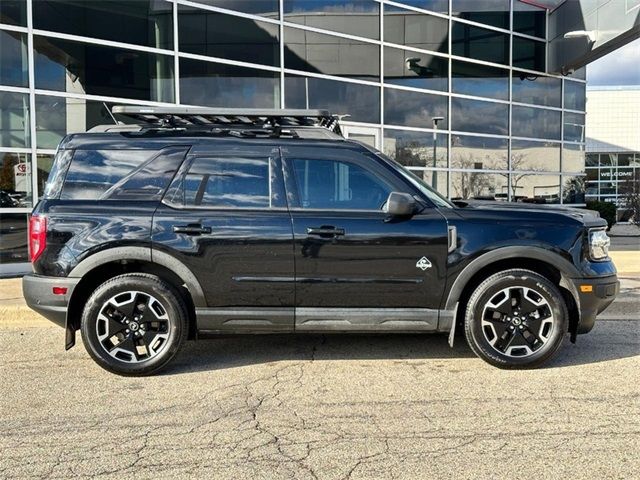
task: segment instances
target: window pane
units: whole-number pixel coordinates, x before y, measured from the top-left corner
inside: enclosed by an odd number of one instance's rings
[[[28,87],[27,35],[20,33],[0,30],[0,84],[13,86]]]
[[[243,158],[230,157],[226,158],[199,158],[195,159],[184,179],[184,197],[186,206],[241,207],[268,208],[270,205],[269,176],[269,158]]]
[[[26,0],[0,0],[0,23],[15,25],[26,26],[27,22],[26,9]]]
[[[388,83],[419,88],[444,91],[448,91],[448,60],[444,58],[416,52],[387,47],[385,47],[384,58],[384,81]]]
[[[87,0],[49,0],[45,1],[33,1],[33,14],[34,28],[82,36],[168,49],[173,49],[173,32],[172,7],[171,3],[157,0],[106,0],[101,1]]]
[[[257,108],[279,108],[279,73],[210,62],[185,59],[180,59],[180,83],[181,101],[186,104],[219,107]]]
[[[348,120],[371,123],[380,123],[380,96],[378,87],[318,78],[287,75],[285,81],[285,108],[321,108],[326,109],[336,114],[349,114]]]
[[[451,172],[451,195],[452,199],[467,199],[490,200],[506,200],[508,197],[508,191],[507,174],[490,174],[479,171],[467,171],[463,172]]]
[[[560,139],[560,112],[551,110],[530,107],[516,106],[512,107],[512,136],[551,139]]]
[[[283,0],[284,20],[294,23],[374,39],[379,39],[379,3],[372,0],[332,0],[321,2],[305,0]]]
[[[152,157],[158,151],[140,150],[76,150],[66,176],[60,199],[101,199],[104,194],[119,181],[131,173]]]
[[[584,145],[572,144],[566,143],[563,147],[562,172],[583,172],[585,169],[585,152]],[[597,163],[597,154],[596,156],[596,165]]]
[[[527,73],[513,70],[513,89],[512,93],[514,102],[528,103],[543,106],[561,107],[561,84],[562,80],[557,78],[531,75]]]
[[[458,135],[452,135],[451,143],[451,167],[454,168],[480,170],[484,169],[499,170],[508,169],[508,140],[499,138]]]
[[[439,13],[448,14],[449,12],[449,0],[400,0],[396,3],[401,3],[410,6]],[[392,6],[387,6],[384,8],[389,8]]]
[[[345,162],[325,160],[311,160],[293,159],[293,165],[302,208],[317,209],[341,209],[380,210],[392,189],[377,176],[357,165]]]
[[[457,22],[453,22],[452,33],[452,53],[460,56],[497,63],[508,64],[509,60],[509,35]]]
[[[384,123],[388,124],[424,128],[433,128],[434,118],[443,117],[438,121],[441,128],[446,128],[447,122],[447,97],[443,95],[435,95],[431,94],[400,90],[389,88],[385,88],[384,95]]]
[[[39,200],[43,196],[45,189],[46,182],[52,167],[54,158],[54,155],[50,154],[37,154],[37,177],[38,191],[37,191]]]
[[[29,134],[30,130],[29,125],[29,102],[28,95],[17,93],[0,91],[0,147],[30,147]]]
[[[428,185],[439,192],[443,197],[449,198],[448,181],[449,172],[424,169],[416,170],[410,169],[410,173],[421,179]]]
[[[273,24],[236,16],[187,7],[179,5],[179,39],[180,51],[196,54],[248,62],[279,66],[279,26]]]
[[[585,142],[585,115],[565,112],[564,115],[564,140],[568,141]]]
[[[509,98],[509,75],[508,70],[482,65],[467,62],[452,60],[452,92],[457,93],[506,100]]]
[[[586,176],[562,176],[563,184],[563,203],[568,204],[578,204],[585,203],[586,183]]]
[[[198,0],[192,0],[196,3],[218,7],[250,14],[259,15],[275,19],[279,18],[279,0]]]
[[[586,166],[598,166],[599,156],[598,154],[588,153],[585,157],[585,162]],[[566,149],[568,145],[565,145]]]
[[[8,153],[0,152],[0,207],[5,208],[32,207],[32,182],[31,155],[23,153]]]
[[[444,53],[448,53],[448,21],[442,18],[429,15],[410,10],[406,10],[389,5],[385,5],[384,12],[384,40],[391,43]]]
[[[17,263],[25,263],[29,262],[28,251],[28,222],[26,214],[5,213],[0,215],[0,255],[0,264]],[[3,205],[4,192],[0,191],[0,205]]]
[[[550,142],[542,142],[523,140],[512,140],[511,169],[514,170],[537,171],[560,171],[560,143]]]
[[[386,155],[407,167],[447,167],[447,134],[437,132],[434,146],[433,133],[390,129],[384,129],[383,151]]]
[[[515,173],[511,175],[512,195],[512,200],[530,203],[552,204],[560,202],[560,177],[552,175],[543,175]]]
[[[505,29],[509,29],[509,22],[510,0],[452,0],[452,15],[464,19]]]
[[[545,59],[546,53],[545,42],[526,39],[521,37],[513,36],[513,66],[533,70],[544,72],[546,71],[546,63]]]
[[[514,1],[513,24],[513,31],[542,38],[546,38],[546,9],[532,5],[519,1]]]
[[[564,108],[583,111],[585,110],[585,106],[586,84],[584,83],[564,80]]]
[[[35,62],[35,78],[36,88],[77,93],[169,102],[173,101],[173,58],[169,56],[62,40],[46,37],[34,36]]]
[[[462,131],[503,135],[508,135],[508,104],[489,102],[452,97],[451,102],[452,114],[452,122],[451,129],[455,131]]]
[[[380,70],[379,55],[379,46],[331,35],[326,35],[294,28],[285,28],[284,63],[287,68],[325,74],[379,81]]]

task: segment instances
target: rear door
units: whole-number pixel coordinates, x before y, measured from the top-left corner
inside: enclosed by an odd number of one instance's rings
[[[153,248],[170,254],[182,261],[195,275],[204,290],[207,307],[198,309],[198,329],[216,332],[288,331],[293,329],[294,283],[293,237],[290,217],[286,207],[279,149],[264,142],[240,142],[226,141],[208,145],[194,146],[156,213],[153,226]]]

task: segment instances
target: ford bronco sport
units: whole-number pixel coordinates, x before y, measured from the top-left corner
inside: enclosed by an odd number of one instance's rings
[[[128,116],[139,124],[98,127],[87,133],[69,135],[60,143],[44,194],[30,217],[29,244],[34,273],[24,277],[23,286],[27,305],[66,329],[66,349],[73,347],[77,329],[90,356],[105,369],[123,375],[151,375],[167,365],[187,338],[221,334],[375,332],[448,332],[450,343],[462,328],[472,351],[490,364],[508,369],[541,365],[558,350],[567,332],[574,342],[577,334],[590,332],[597,315],[613,301],[619,289],[615,268],[609,257],[606,224],[596,213],[577,209],[488,202],[450,202],[391,159],[368,146],[342,137],[337,119],[324,110],[259,111],[183,108],[114,107],[114,112]]]

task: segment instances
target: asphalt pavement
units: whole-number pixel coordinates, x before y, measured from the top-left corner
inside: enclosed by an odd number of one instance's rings
[[[503,371],[487,365],[472,354],[461,337],[451,350],[444,335],[332,336],[328,335],[232,337],[188,343],[165,374],[148,378],[122,378],[103,371],[91,361],[81,344],[65,353],[62,329],[38,321],[1,324],[0,334],[0,478],[134,478],[337,479],[407,478],[424,479],[625,479],[640,478],[640,277],[624,278],[622,294],[597,323],[593,331],[573,345],[567,342],[554,360],[544,368],[526,371]]]

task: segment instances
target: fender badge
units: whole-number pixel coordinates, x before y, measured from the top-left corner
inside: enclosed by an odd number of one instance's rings
[[[427,269],[432,267],[432,263],[425,257],[424,256],[416,262],[416,267],[419,268],[424,271]]]

